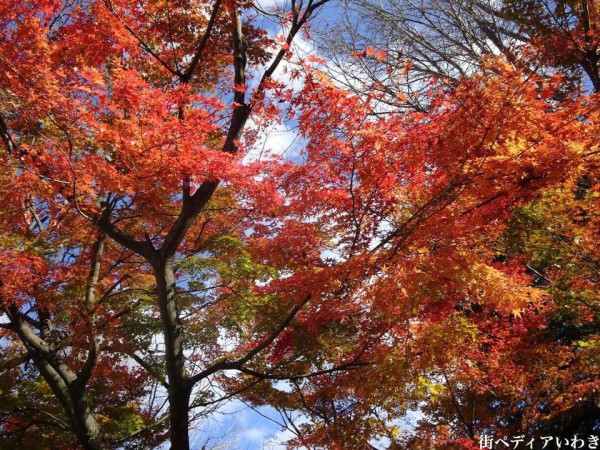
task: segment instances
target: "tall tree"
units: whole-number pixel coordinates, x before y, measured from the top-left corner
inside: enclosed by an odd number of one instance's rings
[[[243,166],[237,156],[240,137],[252,110],[260,110],[270,78],[287,53],[285,48],[275,49],[274,56],[258,79],[252,98],[246,99],[246,63],[265,63],[271,45],[264,32],[242,19],[248,4],[232,2],[182,2],[172,5],[149,2],[7,2],[2,2],[3,40],[3,109],[1,126],[5,163],[31,200],[31,214],[48,214],[52,222],[63,212],[47,205],[58,205],[88,221],[102,238],[95,253],[99,256],[105,237],[120,246],[145,274],[154,277],[156,305],[161,321],[165,353],[160,371],[142,357],[133,358],[164,385],[168,392],[171,447],[189,448],[188,426],[190,409],[204,404],[189,401],[193,388],[216,372],[239,369],[274,340],[300,308],[298,304],[266,330],[267,337],[235,359],[213,358],[210,347],[201,349],[207,365],[194,371],[198,363],[184,353],[184,327],[182,311],[198,320],[198,312],[212,304],[207,298],[224,296],[215,286],[205,289],[205,296],[187,296],[178,292],[175,261],[207,250],[207,244],[218,237],[225,239],[238,216],[210,212],[205,209],[223,180],[248,190],[259,189],[266,196],[271,186],[261,187],[254,179],[256,168]],[[81,433],[74,427],[82,446],[104,446],[99,428],[85,410],[70,413],[66,397],[74,393],[69,384],[84,386],[94,365],[99,343],[90,319],[90,362],[84,366],[84,375],[66,373],[60,376],[67,385],[52,388],[74,422],[91,423]],[[44,326],[35,334],[22,319],[21,303],[7,296],[5,313],[11,321],[4,328],[17,331],[23,342],[45,355],[54,351],[43,344]],[[284,40],[287,46],[324,1],[292,4]],[[93,258],[86,308],[96,310],[94,291],[100,263]],[[128,287],[119,278],[111,289],[119,294]],[[221,204],[225,210],[241,210],[225,197]],[[231,112],[223,101],[231,94],[233,102]],[[204,330],[217,342],[209,322]],[[54,375],[43,376],[52,385]],[[204,211],[204,222],[196,220]],[[87,443],[97,437],[99,444]],[[77,392],[75,402],[84,394]],[[108,262],[113,269],[116,259]]]

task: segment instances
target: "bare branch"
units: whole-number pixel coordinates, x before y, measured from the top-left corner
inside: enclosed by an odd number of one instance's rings
[[[347,364],[336,366],[329,369],[325,369],[304,374],[296,375],[275,374],[267,373],[262,373],[251,369],[243,368],[239,368],[238,370],[243,373],[260,379],[277,380],[297,380],[315,377],[336,372],[343,371],[353,370],[370,365],[370,363],[364,362],[352,362]]]

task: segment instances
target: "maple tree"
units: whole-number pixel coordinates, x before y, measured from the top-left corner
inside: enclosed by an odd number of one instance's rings
[[[534,437],[544,433],[569,438],[597,433],[597,360],[593,358],[597,336],[596,256],[594,240],[597,189],[596,116],[589,109],[578,120],[587,121],[589,134],[581,134],[579,168],[569,173],[563,182],[544,192],[543,198],[516,210],[514,217],[503,223],[504,235],[487,248],[497,267],[507,266],[520,275],[522,281],[542,288],[546,295],[538,307],[517,311],[514,318],[500,318],[497,311],[480,303],[461,300],[455,306],[481,334],[458,353],[460,357],[432,369],[426,384],[431,389],[420,392],[412,406],[424,414],[411,438],[391,439],[410,448],[470,447],[483,432],[499,438],[508,435]],[[368,35],[348,30],[349,45],[380,44],[388,53],[372,50],[352,53],[352,71],[330,71],[338,80],[354,80],[349,87],[360,94],[374,90],[385,96],[383,104],[427,110],[430,96],[424,95],[439,83],[460,84],[460,74],[478,72],[481,53],[502,53],[506,59],[526,72],[543,78],[560,77],[563,81],[545,94],[553,105],[571,109],[574,103],[593,105],[597,99],[584,93],[597,90],[594,80],[598,72],[596,33],[597,25],[597,2],[457,2],[446,0],[427,2],[387,2],[383,5],[368,1],[348,2],[384,32]],[[429,74],[436,75],[430,84],[410,85],[411,76],[401,77],[414,57],[416,64],[412,78],[421,80]],[[453,66],[454,60],[465,61],[460,67]],[[432,49],[431,42],[442,43]]]
[[[536,336],[526,336],[532,323],[543,328],[546,317],[535,319],[536,314],[547,311],[544,291],[525,288],[534,284],[522,263],[505,266],[497,262],[498,247],[489,244],[501,236],[513,202],[524,201],[547,183],[573,185],[589,161],[555,171],[551,168],[572,151],[573,161],[580,161],[577,148],[594,148],[595,126],[587,128],[575,118],[585,113],[593,125],[592,109],[560,112],[541,98],[552,98],[553,86],[548,84],[546,94],[538,97],[537,80],[524,91],[521,77],[509,70],[498,77],[487,74],[479,91],[475,79],[463,83],[462,90],[452,92],[460,99],[453,116],[445,107],[420,116],[424,122],[415,125],[414,115],[409,120],[420,138],[408,135],[410,155],[400,153],[386,137],[380,146],[393,152],[384,156],[389,164],[395,154],[404,165],[422,149],[425,159],[433,154],[443,158],[443,149],[451,151],[455,159],[469,138],[485,136],[486,125],[505,126],[509,137],[500,134],[490,147],[501,153],[475,159],[483,165],[477,177],[459,182],[460,198],[452,198],[451,184],[439,174],[427,173],[443,166],[441,158],[429,166],[427,158],[412,166],[421,168],[418,194],[410,182],[393,181],[388,196],[398,195],[404,201],[429,189],[442,193],[442,197],[426,197],[425,207],[430,207],[436,212],[426,211],[415,220],[423,220],[422,228],[396,236],[398,244],[385,251],[383,267],[366,274],[365,286],[353,290],[360,297],[374,302],[362,307],[366,316],[362,322],[371,326],[386,317],[392,330],[386,329],[380,364],[362,371],[340,376],[347,380],[313,387],[318,393],[311,397],[304,396],[309,414],[322,426],[314,429],[320,444],[348,442],[348,429],[357,430],[355,448],[365,447],[374,435],[393,437],[399,429],[393,418],[402,417],[410,407],[422,409],[421,402],[428,397],[434,412],[441,397],[445,400],[446,410],[436,418],[453,431],[444,435],[448,444],[455,437],[467,438],[467,449],[484,429],[502,429],[502,418],[491,424],[478,416],[471,418],[472,411],[457,390],[473,385],[477,392],[491,397],[505,389],[503,400],[521,400],[524,389],[535,389],[532,380],[556,368],[558,360],[569,369],[535,393],[528,408],[534,409],[544,403],[542,389],[551,389],[563,404],[557,414],[567,406],[582,405],[594,399],[597,382],[596,365],[581,370],[593,361],[581,354],[579,360],[564,343],[552,342],[552,332],[547,333],[547,346],[536,343]],[[376,157],[370,154],[367,170],[374,170],[365,179],[384,184],[386,171],[375,165]],[[473,109],[491,121],[481,123],[482,130],[468,124]],[[385,209],[385,203],[376,203],[380,198],[372,192],[364,197],[378,205],[371,210],[377,218]],[[564,397],[568,388],[587,395],[568,400]],[[336,220],[353,210],[349,203],[335,214]],[[409,124],[393,126],[381,123],[385,129],[412,130]],[[489,403],[482,394],[480,407],[490,418]],[[444,441],[429,440],[421,448],[444,445]],[[530,136],[532,144],[511,140],[516,136]],[[423,435],[436,439],[424,419]],[[451,203],[434,210],[446,195],[451,196]],[[524,347],[537,356],[530,359],[523,357]],[[405,178],[407,173],[397,168],[389,172]],[[385,241],[391,232],[387,230],[375,239]],[[308,170],[312,172],[325,165],[322,160]],[[466,427],[464,415],[478,422]],[[364,243],[372,258],[372,239]],[[521,159],[531,151],[531,166]],[[522,384],[516,384],[514,378],[523,374]],[[402,227],[409,226],[413,218],[409,215]],[[547,355],[538,365],[528,365],[539,361],[539,355]],[[360,310],[351,312],[350,317],[360,317]],[[516,88],[524,97],[512,97]],[[340,119],[330,121],[338,130]],[[543,154],[551,159],[543,162],[538,158]],[[333,397],[330,404],[322,404],[323,399]],[[510,163],[515,163],[516,174],[510,170]],[[500,66],[496,63],[490,68],[496,72]],[[343,173],[338,165],[333,174]],[[505,144],[507,152],[503,157],[501,149]],[[559,142],[549,143],[560,134]],[[539,432],[532,425],[528,432]],[[469,136],[463,127],[475,133]],[[569,141],[576,144],[569,151]],[[528,249],[517,244],[519,251]],[[321,130],[326,124],[316,123]],[[549,134],[542,138],[544,128]],[[324,159],[334,159],[330,153]]]
[[[587,256],[573,270],[559,273],[557,292],[536,286],[518,263],[517,248],[526,250],[542,275],[549,278],[552,258],[537,247],[547,236],[520,230],[521,218],[549,222],[544,204],[557,196],[566,209],[561,222],[585,249],[594,250],[591,226],[572,223],[568,186],[594,174],[598,99],[574,95],[563,102],[552,100],[563,79],[538,76],[501,58],[487,58],[480,71],[452,87],[430,90],[428,112],[396,110],[380,114],[378,93],[363,97],[338,87],[318,68],[324,61],[294,57],[293,41],[325,1],[294,2],[282,18],[282,35],[273,41],[253,17],[252,2],[41,1],[1,0],[0,64],[3,209],[0,213],[0,288],[2,355],[0,431],[5,442],[48,442],[93,449],[124,445],[152,447],[169,438],[172,449],[187,449],[194,420],[236,395],[286,411],[300,411],[311,420],[303,425],[288,424],[298,435],[289,445],[363,449],[377,437],[398,441],[397,419],[428,396],[430,410],[454,427],[454,436],[439,428],[430,434],[436,446],[463,438],[472,445],[478,431],[464,419],[455,398],[497,392],[514,399],[527,387],[536,399],[551,388],[549,380],[531,381],[515,362],[524,351],[544,370],[560,361],[571,369],[552,382],[572,385],[570,406],[576,405],[582,388],[591,399],[597,386],[593,367],[582,384],[572,376],[594,358],[595,337],[577,336],[583,351],[575,357],[562,343],[533,344],[527,330],[543,327],[549,296],[567,295],[576,283],[581,301],[572,323],[593,314],[595,273]],[[245,160],[264,127],[283,120],[296,121],[303,144],[296,160],[277,156]],[[285,62],[301,89],[273,77]],[[500,361],[513,364],[490,380]],[[386,53],[370,48],[364,55],[384,59]],[[167,411],[154,401],[164,391]],[[164,352],[151,350],[158,335]],[[515,384],[510,369],[523,375]],[[505,250],[506,265],[495,257]]]

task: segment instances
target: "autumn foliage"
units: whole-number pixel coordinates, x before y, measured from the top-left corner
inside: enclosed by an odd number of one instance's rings
[[[326,73],[323,59],[295,53],[294,44],[326,1],[295,2],[281,18],[281,33],[275,39],[257,18],[251,1],[34,1],[0,0],[0,184],[0,355],[0,448],[154,448],[169,439],[172,449],[188,449],[192,427],[233,397],[280,410],[294,436],[291,448],[476,448],[481,434],[590,433],[599,410],[598,295],[599,258],[598,169],[599,99],[569,70],[579,62],[570,44],[557,45],[546,21],[523,21],[535,37],[515,64],[515,54],[483,57],[478,71],[451,85],[431,80],[426,111],[385,107],[380,94],[359,95],[335,83]],[[293,156],[278,148],[259,157],[255,150],[268,127],[282,122],[297,126],[299,144]],[[596,46],[595,29],[576,24],[571,31],[580,45]],[[386,52],[369,48],[350,57],[386,61]],[[403,417],[420,414],[416,430],[403,430]],[[598,7],[589,2],[588,22],[595,23]],[[291,412],[303,414],[301,423],[291,423]],[[535,63],[553,69],[541,73],[531,69]]]

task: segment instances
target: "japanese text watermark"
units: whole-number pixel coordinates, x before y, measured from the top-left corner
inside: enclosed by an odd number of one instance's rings
[[[600,449],[600,437],[595,435],[584,437],[575,435],[571,438],[550,436],[528,437],[524,435],[509,437],[496,438],[488,435],[482,435],[479,439],[479,449],[530,449],[541,450],[546,449],[550,450],[559,449]]]

